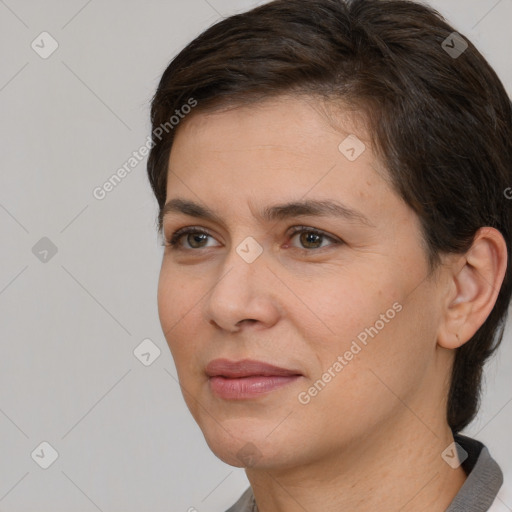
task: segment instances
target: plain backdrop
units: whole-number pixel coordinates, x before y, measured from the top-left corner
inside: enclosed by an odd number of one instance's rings
[[[210,451],[184,403],[176,378],[175,368],[159,324],[155,294],[162,251],[155,229],[157,206],[146,177],[145,159],[133,167],[123,181],[100,201],[92,194],[145,143],[150,132],[149,102],[165,67],[181,48],[218,19],[262,3],[249,0],[174,0],[145,2],[141,0],[76,0],[60,1],[0,0],[0,139],[1,143],[0,206],[1,261],[0,270],[0,511],[105,512],[188,511],[192,506],[199,512],[224,512],[249,485],[243,470],[224,464]],[[495,68],[510,93],[512,89],[512,0],[438,0],[430,2],[463,34],[472,40]],[[498,356],[488,365],[481,414],[465,433],[484,441],[507,475],[512,475],[512,361],[511,334],[509,328]],[[146,367],[133,352],[147,338],[153,359],[159,348],[160,356]],[[59,455],[47,470],[40,466],[52,461],[52,451],[47,442]]]

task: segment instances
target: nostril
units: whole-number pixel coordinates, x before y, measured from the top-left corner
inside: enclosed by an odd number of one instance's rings
[[[253,323],[258,321],[254,319],[245,319],[240,321],[236,323],[237,327],[239,325],[245,323],[243,322],[248,322]]]

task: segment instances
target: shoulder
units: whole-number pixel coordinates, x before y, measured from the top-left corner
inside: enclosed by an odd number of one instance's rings
[[[502,485],[497,495],[488,512],[510,512],[512,509],[512,472],[509,472],[504,475],[504,480]]]
[[[252,512],[253,498],[253,492],[250,486],[242,495],[237,502],[225,512]]]

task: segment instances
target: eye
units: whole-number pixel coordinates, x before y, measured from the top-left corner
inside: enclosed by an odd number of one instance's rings
[[[167,239],[165,245],[169,246],[173,249],[183,249],[181,242],[184,237],[189,246],[184,249],[199,249],[207,247],[204,243],[211,235],[205,230],[201,228],[192,226],[180,229],[173,233],[169,239]]]
[[[341,241],[334,238],[319,230],[313,228],[309,228],[305,226],[295,227],[291,234],[290,239],[300,234],[299,240],[304,250],[321,249],[319,248],[327,247],[321,245],[322,240],[326,241],[329,240],[334,243],[330,244],[333,245],[342,243]]]
[[[212,247],[205,244],[211,236],[209,232],[202,228],[198,227],[188,226],[180,229],[173,233],[166,241],[165,245],[170,247],[174,250],[191,250]],[[300,234],[299,240],[302,246],[297,248],[307,251],[323,248],[327,246],[322,245],[322,241],[330,241],[332,245],[344,243],[334,238],[319,230],[303,226],[295,227],[290,235],[291,239]],[[185,247],[181,243],[184,238],[189,247]]]

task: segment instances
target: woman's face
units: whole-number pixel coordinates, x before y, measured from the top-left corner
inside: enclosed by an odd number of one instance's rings
[[[256,105],[212,114],[196,113],[185,120],[179,128],[170,157],[166,200],[190,201],[215,215],[207,218],[193,209],[168,208],[163,226],[167,240],[180,228],[192,227],[195,232],[181,236],[173,247],[165,247],[159,283],[158,301],[161,324],[174,359],[186,402],[214,454],[230,465],[267,468],[293,466],[348,449],[363,438],[385,436],[386,429],[410,422],[418,427],[419,419],[409,411],[445,411],[438,404],[443,391],[436,372],[436,329],[441,316],[436,284],[429,278],[418,219],[375,169],[382,168],[364,135],[345,119],[343,129],[335,130],[311,102],[295,97],[284,97]],[[248,359],[270,364],[289,371],[263,371],[252,365],[206,367],[219,358],[236,363]],[[337,204],[340,208],[309,209],[319,202]],[[276,208],[291,203],[304,203],[304,208]]]

